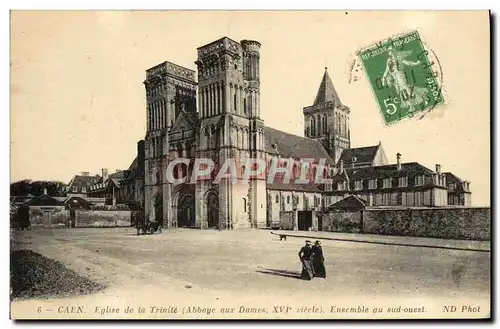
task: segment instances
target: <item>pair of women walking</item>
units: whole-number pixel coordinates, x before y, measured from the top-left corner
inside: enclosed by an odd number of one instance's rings
[[[324,264],[324,258],[321,243],[318,239],[313,246],[310,240],[306,240],[306,244],[300,249],[299,253],[299,257],[302,263],[302,267],[301,278],[305,280],[311,280],[313,277],[326,278],[326,270]]]

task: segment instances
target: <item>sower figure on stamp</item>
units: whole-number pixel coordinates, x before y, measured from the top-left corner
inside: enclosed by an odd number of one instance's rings
[[[311,245],[312,247],[311,241],[307,240],[306,239],[306,244],[300,250],[298,254],[302,264],[302,267],[301,278],[305,280],[311,280],[314,276],[314,274],[312,264],[312,250]]]
[[[394,87],[398,96],[401,99],[401,108],[409,108],[408,112],[412,112],[415,110],[415,106],[423,102],[426,104],[427,100],[426,96],[428,91],[424,88],[416,86],[410,84],[404,70],[404,66],[416,66],[420,64],[420,61],[415,62],[404,59],[412,53],[412,50],[402,51],[395,51],[392,47],[388,47],[388,56],[385,71],[382,78],[383,87],[384,86]]]
[[[321,243],[318,239],[317,241],[316,239],[315,244],[312,248],[313,256],[312,255],[312,260],[314,276],[317,277],[322,278],[326,278],[326,270],[324,264],[324,257],[322,248]]]

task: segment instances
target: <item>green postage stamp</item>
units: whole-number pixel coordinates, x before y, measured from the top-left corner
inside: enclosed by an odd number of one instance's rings
[[[443,104],[444,100],[438,78],[439,74],[436,70],[437,64],[429,59],[431,54],[425,48],[417,31],[413,31],[384,41],[363,49],[359,53],[361,60],[386,124],[391,124],[421,112],[428,111],[439,105]]]

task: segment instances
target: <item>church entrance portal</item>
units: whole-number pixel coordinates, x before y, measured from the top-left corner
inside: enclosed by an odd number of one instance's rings
[[[208,228],[218,228],[219,226],[219,199],[217,194],[213,192],[211,192],[207,197],[207,204],[208,224]]]
[[[160,193],[156,195],[155,200],[155,221],[159,222],[162,227],[163,227],[163,198],[161,193]]]
[[[195,227],[195,201],[194,197],[190,194],[185,194],[180,196],[179,205],[177,211],[177,227]]]

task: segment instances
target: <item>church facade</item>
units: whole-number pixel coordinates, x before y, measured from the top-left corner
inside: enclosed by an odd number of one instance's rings
[[[226,37],[198,48],[197,72],[166,61],[146,71],[145,87],[147,98],[147,129],[145,143],[144,211],[146,216],[155,220],[163,221],[165,227],[189,227],[226,229],[267,227],[270,223],[279,221],[279,211],[297,209],[307,212],[304,217],[312,218],[315,210],[321,208],[324,186],[312,184],[279,183],[279,179],[268,184],[265,176],[255,177],[246,182],[238,173],[237,183],[225,178],[216,184],[213,176],[192,183],[172,184],[164,177],[169,164],[178,157],[193,160],[189,164],[176,167],[176,174],[182,177],[191,177],[195,158],[210,158],[217,166],[231,159],[261,159],[269,163],[273,161],[294,162],[294,173],[299,174],[299,163],[302,158],[314,159],[307,171],[312,173],[321,159],[326,159],[325,173],[333,173],[335,162],[328,151],[340,153],[342,146],[348,147],[348,108],[333,101],[331,91],[333,86],[326,72],[314,106],[303,110],[307,120],[311,122],[306,129],[311,138],[292,135],[266,126],[261,118],[260,99],[260,43],[252,40],[235,41]],[[339,136],[335,134],[334,124],[339,122],[341,112],[344,116]],[[334,111],[338,111],[339,119],[335,121]],[[330,125],[333,129],[322,128]]]
[[[326,70],[323,75],[314,103],[310,106],[303,108],[305,137],[298,136],[267,127],[261,117],[260,96],[260,43],[252,40],[235,41],[225,37],[197,49],[197,72],[166,61],[146,71],[147,128],[142,159],[144,163],[144,211],[147,218],[163,222],[163,227],[188,227],[227,229],[276,227],[287,213],[296,213],[290,229],[322,229],[317,214],[328,205],[350,194],[349,178],[358,164],[368,167],[389,165],[381,145],[367,157],[365,148],[350,148],[350,109],[342,103]],[[272,162],[290,169],[291,177],[316,177],[319,170],[322,177],[333,179],[333,183],[296,184],[293,179],[288,182],[281,173],[269,182],[265,174],[248,179],[244,179],[245,163],[239,159],[258,159],[267,164],[266,173]],[[214,181],[216,172],[203,179],[189,181],[198,158],[211,159],[217,169],[228,161],[236,161],[236,181],[224,177],[218,182]],[[177,159],[188,159],[173,169],[176,178],[189,178],[185,183],[173,184],[167,178],[167,170],[172,170],[170,164]],[[438,173],[439,191],[446,190],[445,177]],[[348,185],[339,185],[343,177]],[[364,189],[356,184],[355,189]],[[309,159],[305,165],[302,159]]]

